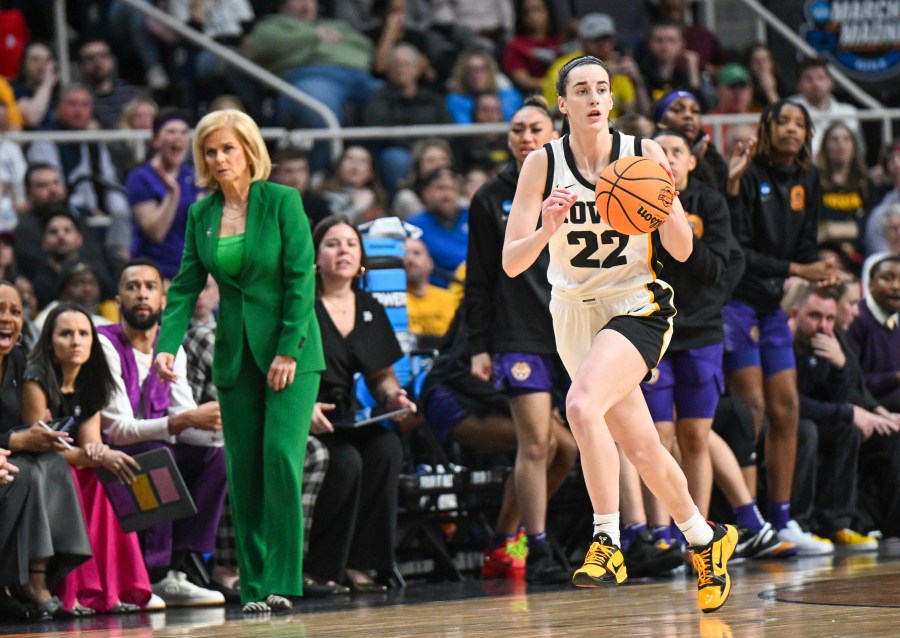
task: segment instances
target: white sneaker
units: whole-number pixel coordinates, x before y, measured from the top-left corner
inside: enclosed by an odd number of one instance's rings
[[[798,556],[808,556],[829,555],[834,553],[834,548],[833,544],[830,540],[822,538],[808,532],[804,532],[796,521],[790,519],[785,528],[778,531],[778,536],[780,540],[795,544],[797,548],[797,552]]]
[[[178,571],[170,570],[165,578],[151,586],[152,592],[160,597],[168,607],[181,607],[222,605],[226,602],[222,593],[198,587],[189,581],[185,573]]]
[[[150,598],[147,604],[140,608],[141,611],[148,612],[164,611],[166,607],[166,604],[164,600],[154,593],[152,593]]]

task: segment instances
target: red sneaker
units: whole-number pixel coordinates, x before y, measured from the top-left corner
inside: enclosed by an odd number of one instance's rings
[[[528,553],[526,536],[524,530],[520,530],[515,538],[508,540],[502,545],[491,551],[485,551],[483,565],[481,571],[482,577],[486,579],[509,578],[515,579],[524,577],[525,572],[526,558]]]

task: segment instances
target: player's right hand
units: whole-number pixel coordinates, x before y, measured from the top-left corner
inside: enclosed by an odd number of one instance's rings
[[[577,200],[577,195],[567,188],[556,187],[546,199],[542,202],[542,227],[551,234],[555,232],[563,223],[569,210]]]

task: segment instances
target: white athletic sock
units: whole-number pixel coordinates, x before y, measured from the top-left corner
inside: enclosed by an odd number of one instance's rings
[[[710,543],[713,537],[713,529],[700,513],[696,508],[694,513],[687,521],[680,523],[675,522],[684,535],[690,547],[701,547]]]
[[[620,546],[620,516],[619,511],[611,514],[593,514],[594,532],[595,537],[598,533],[602,532],[608,535],[614,545]]]

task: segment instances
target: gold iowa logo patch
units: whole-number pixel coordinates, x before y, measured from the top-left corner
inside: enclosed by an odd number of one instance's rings
[[[791,188],[790,195],[790,206],[792,211],[799,212],[805,210],[805,188],[801,185],[796,185]]]
[[[704,232],[704,224],[702,219],[697,215],[688,213],[687,216],[688,221],[693,231],[693,233],[698,239],[702,239]]]
[[[531,374],[531,369],[528,363],[524,362],[517,362],[512,366],[511,371],[512,376],[518,381],[523,381],[529,378]]]

